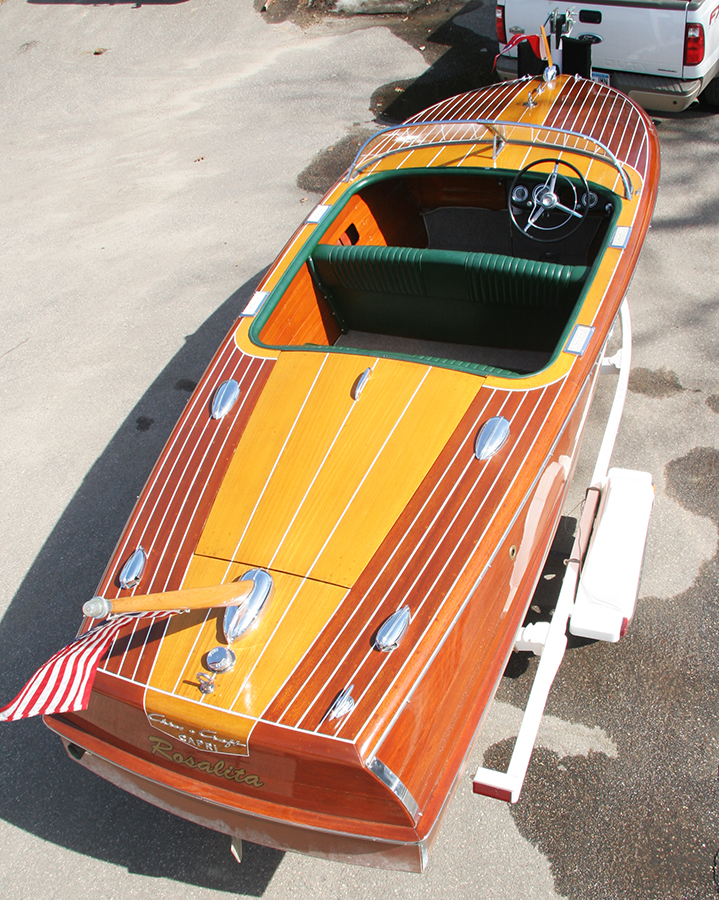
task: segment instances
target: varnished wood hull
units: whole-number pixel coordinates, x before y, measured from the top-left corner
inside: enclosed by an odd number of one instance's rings
[[[85,766],[131,792],[195,822],[259,843],[362,864],[422,871],[442,817],[513,648],[559,520],[609,330],[631,277],[651,217],[658,175],[657,139],[645,115],[614,91],[567,78],[533,108],[523,106],[534,83],[503,85],[447,101],[417,120],[530,119],[534,124],[584,131],[608,146],[639,190],[622,199],[618,172],[597,159],[571,155],[607,206],[588,217],[580,298],[567,303],[510,294],[504,323],[490,301],[458,295],[441,301],[458,314],[457,336],[485,328],[491,360],[516,331],[510,367],[532,356],[546,361],[528,373],[446,355],[448,344],[431,343],[432,354],[343,345],[348,320],[382,281],[385,302],[413,289],[425,319],[412,327],[415,342],[432,336],[432,301],[417,286],[439,255],[424,255],[426,212],[463,206],[489,217],[505,215],[509,175],[498,174],[491,153],[467,140],[388,149],[367,172],[335,186],[322,201],[327,211],[302,225],[262,282],[251,309],[225,339],[162,453],[96,592],[109,599],[222,584],[258,567],[271,573],[276,593],[252,631],[231,646],[238,660],[232,672],[216,675],[214,693],[200,694],[197,672],[207,672],[207,651],[224,643],[221,610],[196,611],[124,634],[103,661],[87,711],[46,719]],[[363,256],[346,278],[346,309],[318,277],[323,245],[417,250],[388,275],[370,252],[371,279],[362,274]],[[486,462],[475,456],[475,437],[484,423],[497,416],[507,421],[511,439]],[[408,633],[391,653],[377,650],[377,629],[403,605],[412,610]],[[213,420],[209,408],[220,383],[237,380],[240,399],[225,417]],[[148,555],[139,587],[121,588],[117,573],[138,546]],[[498,158],[510,174],[546,150],[506,146]],[[328,715],[338,695],[350,687],[355,706],[336,719]],[[402,337],[382,304],[376,307],[391,336]],[[571,342],[578,327],[588,338],[579,352]],[[622,228],[628,236],[622,248],[614,243]],[[357,390],[363,370],[370,378]]]

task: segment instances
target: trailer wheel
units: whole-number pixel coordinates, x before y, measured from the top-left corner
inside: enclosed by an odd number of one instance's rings
[[[700,97],[704,104],[714,108],[719,108],[719,77],[716,77],[705,87],[700,96]]]

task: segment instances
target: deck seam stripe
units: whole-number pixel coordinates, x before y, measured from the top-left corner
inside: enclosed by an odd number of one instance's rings
[[[170,695],[178,696],[177,691],[181,681],[185,675],[196,646],[200,638],[209,619],[212,609],[207,609],[203,619],[198,628],[191,647],[186,656],[183,666],[179,668],[179,673]],[[156,655],[155,662],[159,657],[161,648],[164,642],[166,635],[166,631],[161,638]],[[150,688],[151,674],[148,678],[147,687]]]
[[[323,630],[318,632],[310,644],[298,659],[292,669],[278,689],[275,692],[273,696],[267,703],[260,714],[260,720],[282,724],[282,719],[286,710],[286,708],[280,716],[275,719],[265,719],[268,710],[290,680],[298,668],[311,652],[315,644],[321,637],[323,632],[332,621],[339,613],[346,601],[350,593],[351,589],[347,589],[346,593],[337,605],[327,621]],[[307,682],[316,669],[316,666],[310,675],[299,689],[295,695],[295,698]],[[293,698],[287,708],[294,702]],[[321,664],[322,660],[317,664]]]
[[[213,447],[213,440],[211,436],[199,463],[194,458],[200,440],[212,429],[217,429],[219,423],[208,414],[205,423],[196,435],[195,443],[186,461],[170,497],[165,504],[165,510],[158,524],[154,530],[154,535],[146,549],[148,554],[154,551],[155,544],[171,511],[175,499],[181,490],[184,495],[166,540],[163,534],[163,550],[154,568],[152,577],[147,585],[147,593],[151,593],[157,577],[158,564],[164,559],[176,527],[178,518],[186,503],[189,491],[193,486],[202,469],[203,463],[212,449],[216,452],[215,465],[221,448]],[[249,393],[245,392],[240,406],[233,411],[232,419],[227,421],[232,423],[227,430],[226,439],[247,401]],[[231,370],[225,373],[233,379],[243,361],[240,357]],[[248,363],[241,377],[242,384],[253,363]],[[147,522],[141,538],[142,542],[151,522],[151,517]],[[185,479],[191,468],[194,473],[189,483]],[[206,479],[205,484],[211,476],[213,465]],[[168,586],[166,579],[163,591]]]
[[[597,114],[597,118],[599,118],[604,110],[607,102],[611,98],[605,96],[600,106]],[[596,160],[592,159],[587,169],[586,177],[589,178],[589,174],[595,161]],[[610,113],[615,104],[617,99],[616,97],[612,97],[612,104],[610,108]],[[616,185],[616,176],[614,182]]]
[[[443,471],[437,478],[430,492],[419,510],[413,519],[407,526],[404,533],[375,577],[372,583],[358,600],[355,607],[330,645],[327,652],[329,652],[340,637],[349,626],[365,600],[373,590],[377,582],[402,546],[412,528],[436,493],[443,479],[452,466],[459,455],[465,449],[466,441],[476,428],[487,407],[497,392],[497,388],[490,388],[491,393],[481,410],[475,418],[464,439],[460,442],[454,455]],[[286,705],[278,720],[280,722],[324,660],[320,659],[315,667],[302,684],[298,688],[292,698]],[[284,686],[284,683],[275,696],[279,695]],[[266,707],[270,707],[275,698]],[[315,640],[319,640],[319,634]]]
[[[376,615],[379,610],[388,600],[398,582],[417,553],[424,549],[425,542],[430,539],[432,529],[440,517],[444,508],[458,489],[462,485],[466,475],[473,463],[477,461],[473,453],[469,454],[468,460],[462,471],[458,476],[452,489],[445,499],[422,535],[417,538],[414,548],[402,567],[377,604],[374,615]],[[464,496],[451,521],[448,525],[443,536],[435,544],[435,553],[441,541],[448,534],[457,518],[464,510],[472,495],[482,480],[486,472],[485,464],[478,473],[472,486],[465,486]],[[342,664],[361,638],[361,634],[358,634],[325,682],[325,687],[336,675]],[[402,598],[391,605],[399,609],[422,576],[427,566],[425,561],[425,566],[421,569],[410,587],[406,589]],[[369,651],[356,667],[352,675],[346,681],[352,682],[371,655],[372,651]],[[496,415],[501,414],[511,395],[507,394]],[[373,587],[377,580],[386,570],[389,560],[387,561],[373,583]],[[421,608],[421,604],[413,611],[413,618]],[[305,710],[303,718],[312,707],[315,701]],[[515,416],[524,401],[524,397],[515,411]],[[381,670],[389,657],[385,657],[380,666]],[[501,473],[502,469],[495,479],[495,483]],[[488,488],[487,495],[491,489],[493,485]],[[460,449],[467,449],[465,445]],[[434,554],[427,559],[430,560]],[[316,727],[319,728],[322,722]]]
[[[454,628],[457,622],[479,587],[502,544],[513,527],[527,502],[529,497],[533,492],[553,453],[589,382],[585,382],[575,401],[562,429],[556,437],[544,461],[507,528],[503,536],[497,543],[495,551],[487,563],[454,616],[449,626],[444,632],[442,639],[432,653],[429,658],[379,739],[375,744],[369,754],[368,758],[374,757],[411,698]],[[355,740],[362,734],[358,731]],[[371,716],[365,723],[365,727]]]
[[[333,528],[304,577],[309,577],[315,566],[316,566],[339,525],[345,516],[355,499],[361,488],[384,451],[389,441],[401,422],[423,385],[426,379],[432,370],[432,366],[428,366],[420,382],[417,386],[380,448],[359,483]],[[302,717],[299,721],[303,721],[304,713]]]
[[[373,716],[406,666],[418,650],[433,623],[447,602],[454,588],[466,569],[478,552],[483,540],[503,505],[503,501],[510,493],[532,451],[532,444],[526,452],[502,498],[497,504],[473,550],[466,559],[460,571],[444,596],[431,620],[387,688],[374,709],[357,728],[355,733],[359,735]],[[415,610],[415,615],[422,609],[456,553],[458,548],[469,532],[494,486],[498,483],[500,475],[509,464],[513,454],[509,454],[495,478],[492,484],[485,492],[484,498],[465,528],[460,538],[454,542],[455,549],[446,558],[444,564]],[[548,390],[545,386],[536,392],[540,395],[535,399],[534,410],[540,407]],[[514,447],[518,447],[521,439],[529,426],[532,414],[530,413],[526,418],[524,427],[516,439]],[[370,680],[357,700],[357,704],[377,679],[385,662],[380,669]],[[544,425],[562,394],[558,390],[544,418]],[[470,502],[472,494],[477,490],[479,478],[464,501],[465,505]],[[339,729],[338,733],[350,718],[346,717]],[[449,531],[449,526],[444,533],[445,538]],[[415,580],[414,585],[419,581],[419,575]],[[519,414],[520,404],[515,414]]]
[[[205,486],[202,490],[193,510],[188,519],[188,523],[178,543],[177,550],[162,590],[167,590],[188,533],[194,522],[199,508],[202,502],[207,484],[210,482],[227,443],[233,435],[235,427],[246,406],[255,384],[262,373],[265,365],[261,363],[257,368],[249,387],[244,390],[242,402],[234,413],[232,421],[218,447],[215,447],[214,459],[211,464],[205,478]],[[190,483],[185,486],[185,497],[180,507],[170,533],[170,537],[174,534],[178,524],[180,514],[184,509],[189,497],[190,490],[195,486],[196,480],[212,448],[212,442],[207,448],[199,464],[195,475]],[[191,560],[191,554],[181,580],[180,584],[183,585]],[[252,366],[248,366],[242,377],[243,384]]]
[[[199,393],[192,403],[193,407],[184,422],[178,422],[176,426],[177,431],[171,443],[163,454],[164,458],[158,467],[151,483],[148,487],[145,499],[142,504],[133,514],[133,529],[140,520],[146,505],[150,500],[152,493],[170,458],[174,449],[183,433],[184,426],[188,425],[188,436],[192,431],[196,422],[189,417],[195,415],[200,411],[196,409],[199,403],[200,397]],[[216,370],[227,365],[227,361],[223,359],[224,355],[232,356],[234,342],[228,340],[218,353],[216,361],[209,374],[211,379],[214,375]],[[125,540],[115,551],[112,558],[121,560],[126,550],[132,530],[128,530]],[[112,582],[112,571],[107,574],[108,583],[106,589],[108,590]],[[186,443],[186,437],[182,444]]]
[[[433,367],[426,367],[426,371],[377,452],[372,462],[368,467],[345,507],[308,570],[304,575],[292,598],[285,608],[279,620],[253,665],[251,669],[247,674],[232,703],[231,708],[235,705],[244,689],[245,685],[269,647],[277,631],[293,604],[297,596],[314,569],[364,483],[373,469],[388,443],[413,402]],[[348,416],[352,412],[351,407]]]
[[[292,528],[299,514],[322,471],[340,436],[353,412],[357,409],[357,403],[353,401],[349,407],[343,420],[338,428],[327,449],[323,458],[317,467],[315,472],[304,494],[300,500],[284,533],[279,541],[273,554],[267,565],[267,569],[271,569],[281,548]],[[373,372],[379,362],[379,358],[376,357],[370,368]]]
[[[172,565],[173,573],[189,530],[194,522],[205,491],[196,503],[184,533],[181,539],[179,547]],[[239,410],[231,428],[227,430],[226,434],[218,451],[207,478],[206,483],[210,481],[216,466],[224,449],[232,434],[241,410]],[[248,397],[251,393],[259,377],[263,374],[265,366],[264,363],[259,366],[250,386],[246,393]],[[192,560],[194,554],[191,553],[189,557],[179,585],[184,585]],[[169,582],[170,576],[169,574],[165,586],[165,591]]]
[[[596,118],[600,115],[606,100],[606,95],[602,95],[594,91],[594,96],[585,115],[585,122],[593,109],[598,99],[603,96]],[[570,130],[577,131],[582,131],[582,129],[577,122],[577,115],[576,113]],[[589,173],[594,163],[594,159],[590,159],[585,175],[585,178],[589,179]],[[581,95],[578,91],[578,99],[581,99]],[[580,105],[580,111],[582,108]]]
[[[426,379],[432,370],[432,366],[427,366],[424,375],[410,397],[391,430],[390,430],[374,458],[368,467],[334,526],[314,560],[303,577],[308,578],[317,564],[320,558],[349,509],[367,478],[379,459],[385,448],[419,392]]]
[[[133,681],[136,679],[138,670],[140,665],[143,660],[149,637],[152,631],[152,627],[147,629],[144,642],[139,654],[138,655],[138,659],[132,674]]]
[[[216,450],[215,458],[205,480],[205,486],[202,491],[200,499],[195,505],[195,508],[190,516],[187,527],[178,544],[178,548],[166,579],[164,589],[166,589],[170,579],[172,578],[179,554],[182,550],[188,532],[194,522],[201,500],[207,485],[211,479],[217,464],[224,448],[232,433],[249,397],[253,387],[257,379],[263,371],[267,362],[266,360],[258,363],[256,372],[249,389],[244,392],[241,406],[233,413],[233,419],[232,423],[227,430],[224,438],[220,446]],[[166,628],[163,635],[152,649],[156,659],[160,652],[166,635]],[[198,467],[190,485],[192,487],[204,461],[212,445],[211,441]],[[143,659],[146,648],[146,643],[142,650],[135,669],[136,672]],[[251,361],[247,366],[242,377],[243,383],[246,376],[254,365]],[[164,561],[168,548],[166,544],[165,550],[158,559],[158,563]],[[198,633],[198,637],[208,618],[209,613],[208,611]],[[182,670],[183,674],[189,660],[188,657]],[[176,690],[182,676],[181,674],[175,685]],[[183,484],[182,480],[179,480],[176,490]],[[235,373],[242,360],[241,358],[235,367]],[[184,582],[187,572],[187,567],[181,581]],[[189,489],[185,484],[186,493],[185,500],[187,497]],[[161,522],[157,529],[158,531],[162,525]],[[154,661],[153,659],[152,670],[154,670]],[[188,568],[191,561],[191,557],[188,563]],[[147,677],[150,682],[151,675]],[[182,510],[185,501],[183,501]],[[193,650],[197,640],[196,638]],[[175,521],[179,521],[179,517]]]
[[[142,545],[149,526],[168,485],[169,477],[176,468],[180,466],[185,450],[189,448],[190,460],[194,452],[193,446],[196,442],[198,425],[201,421],[201,416],[205,403],[200,403],[192,419],[188,419],[186,433],[170,467],[169,472],[160,485],[156,483],[146,493],[146,500],[142,506],[146,508],[143,514],[136,517],[132,527],[128,532],[126,545],[134,535],[134,542],[138,547]],[[232,360],[232,350],[216,377],[222,377]],[[165,457],[165,462],[169,462],[170,456],[169,452]],[[114,596],[119,596],[121,589],[117,588]],[[135,596],[136,588],[132,588],[131,596]],[[200,430],[201,435],[204,431],[204,426]],[[177,480],[181,482],[182,476]],[[207,395],[211,396],[212,390]]]
[[[244,689],[250,678],[270,644],[276,633],[303,587],[307,582],[307,578],[302,578],[296,588],[293,595],[285,607],[272,632],[264,643],[263,647],[250,669],[246,674],[233,700],[229,705],[228,709],[232,710],[239,699]]]
[[[422,671],[412,684],[395,714],[370,754],[375,754],[419,685],[437,654],[441,649],[467,605],[476,592],[487,571],[534,490],[571,418],[588,382],[585,382],[585,386],[579,394],[560,431],[557,435],[534,479],[525,493],[523,500],[501,538],[497,543],[493,553],[450,623],[449,627],[445,629],[442,639],[432,652]],[[409,655],[376,705],[355,733],[355,741],[358,740],[397,681],[411,658]],[[471,561],[471,556],[466,562],[442,601],[434,618],[440,613],[455,586]],[[419,646],[432,625],[431,621],[416,643],[415,649]],[[545,418],[545,422],[561,393],[558,392]],[[504,496],[506,497],[512,486],[511,484]],[[477,547],[482,543],[479,539]]]
[[[118,671],[121,671],[124,665],[127,654],[131,644],[136,632],[138,623],[138,619],[135,619],[129,638],[128,642],[125,648],[122,658],[118,667]]]
[[[419,511],[408,525],[401,539],[397,543],[391,554],[385,561],[371,584],[358,599],[355,610],[327,649],[328,654],[349,625],[354,615],[364,602],[372,593],[377,583],[385,572],[427,506],[437,492],[445,476],[461,453],[466,451],[466,445],[487,407],[497,392],[495,388],[485,403],[463,441],[459,445],[452,459],[445,468],[444,472],[437,478],[431,491]],[[325,679],[323,687],[316,693],[315,698],[305,709],[298,721],[301,722],[318,700],[321,692],[335,676],[345,658],[361,637],[358,635],[333,670]],[[438,513],[421,536],[417,537],[411,559],[420,549],[437,517]],[[442,509],[460,484],[463,476],[471,462],[471,454],[469,461],[457,478],[450,494],[443,500]],[[321,660],[283,711],[283,717],[310,679],[323,660]],[[385,602],[390,592],[390,588],[375,605],[374,617]]]
[[[296,415],[293,423],[287,434],[268,476],[255,504],[233,553],[231,554],[230,561],[221,580],[224,583],[235,560],[236,556],[268,487],[306,406],[321,374],[329,358],[329,354],[325,353],[309,389]]]

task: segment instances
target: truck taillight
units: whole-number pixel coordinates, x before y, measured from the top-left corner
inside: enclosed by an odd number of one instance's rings
[[[705,47],[704,30],[702,24],[690,23],[686,27],[684,58],[684,66],[694,66],[699,64],[703,61],[705,53]]]
[[[496,8],[496,29],[497,39],[500,44],[506,44],[507,42],[505,22],[505,7],[498,4]]]

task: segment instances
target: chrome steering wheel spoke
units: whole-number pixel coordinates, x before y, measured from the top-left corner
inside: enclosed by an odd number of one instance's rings
[[[562,240],[576,231],[587,216],[590,205],[581,202],[581,197],[589,196],[589,189],[585,178],[575,166],[561,159],[547,158],[534,161],[526,166],[516,174],[509,191],[509,212],[512,223],[521,233],[538,242],[552,242]],[[544,180],[536,181],[537,175],[533,170],[551,163],[552,167]],[[527,197],[529,202],[522,202],[517,199]]]
[[[585,217],[575,209],[571,209],[557,202],[555,208],[566,213],[571,216],[582,219]]]

